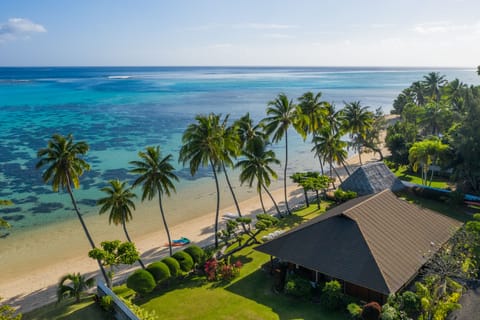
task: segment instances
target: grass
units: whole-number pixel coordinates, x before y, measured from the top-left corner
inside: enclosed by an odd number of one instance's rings
[[[67,319],[71,320],[98,319],[106,319],[105,314],[93,301],[93,296],[89,296],[82,299],[80,303],[74,305],[73,300],[65,301],[59,304],[55,303],[39,308],[27,313],[23,314],[22,320],[63,320]]]
[[[323,310],[321,306],[308,301],[300,300],[272,291],[273,278],[261,270],[261,266],[270,260],[270,256],[253,250],[254,246],[245,248],[234,254],[231,261],[241,260],[243,264],[240,276],[231,282],[207,282],[204,276],[190,275],[183,279],[172,280],[169,285],[157,289],[153,292],[133,301],[138,305],[147,310],[155,312],[159,318],[166,319],[307,319],[344,320],[348,319],[347,313],[336,313]],[[79,304],[66,303],[49,305],[25,314],[23,319],[30,320],[65,319],[104,319],[105,315],[101,309],[93,303],[92,297],[83,299]],[[300,209],[292,215],[281,219],[275,229],[286,229],[296,226],[325,212],[329,203],[323,201],[321,210],[314,204],[307,208]],[[135,293],[124,285],[113,289],[117,294],[126,298],[133,298]],[[263,232],[258,236],[259,239],[264,235],[275,230],[271,229]],[[237,244],[228,249],[233,249]]]
[[[323,319],[327,320],[340,319],[348,319],[346,313],[336,313],[323,310],[320,305],[307,301],[292,298],[280,293],[276,293],[272,290],[273,278],[259,268],[270,260],[270,256],[256,251],[250,246],[239,251],[231,258],[232,262],[241,260],[243,264],[240,276],[229,283],[206,282],[205,277],[193,275],[170,284],[170,286],[161,288],[135,301],[138,304],[147,310],[154,311],[163,318],[172,319]],[[312,218],[317,216],[325,211],[325,204],[320,211],[316,209],[316,205],[305,208],[281,220],[277,229],[290,228]],[[125,297],[132,296],[133,292],[123,286],[116,289],[117,293]],[[273,230],[268,230],[259,236],[266,234]]]
[[[393,169],[392,171],[400,180],[405,181],[416,184],[422,185],[422,181],[421,177],[417,174],[410,171],[408,167],[409,166],[399,166],[399,168],[397,169]],[[434,176],[432,182],[430,186],[434,188],[447,189],[445,188],[449,187],[448,180],[443,178]]]

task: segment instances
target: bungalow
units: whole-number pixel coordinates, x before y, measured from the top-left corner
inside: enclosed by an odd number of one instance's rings
[[[381,192],[357,198],[333,208],[324,214],[293,229],[270,241],[256,247],[258,251],[277,257],[282,260],[311,271],[317,281],[320,276],[337,279],[343,284],[345,293],[369,301],[376,301],[383,303],[388,295],[395,293],[402,289],[417,275],[419,270],[436,251],[449,239],[462,223],[453,219],[398,198],[393,192],[387,189]]]
[[[405,188],[404,184],[397,178],[383,162],[374,162],[359,166],[339,187],[344,190],[355,191],[360,196],[379,192],[388,189],[392,190],[394,192],[398,192]]]

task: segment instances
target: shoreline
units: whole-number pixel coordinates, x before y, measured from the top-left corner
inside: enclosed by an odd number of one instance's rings
[[[61,276],[68,273],[79,272],[88,277],[99,276],[98,266],[94,260],[86,256],[90,248],[77,219],[66,223],[62,222],[25,233],[5,251],[3,246],[0,255],[3,271],[0,275],[0,294],[3,298],[2,302],[12,305],[23,313],[56,301],[56,291],[57,283]],[[215,192],[213,182],[206,185],[201,183],[202,193],[189,201],[178,199],[169,204],[175,207],[168,220],[176,216],[183,217],[168,222],[172,240],[184,236],[201,247],[213,243],[214,231],[215,207],[211,197]],[[139,205],[133,219],[127,226],[145,264],[159,260],[168,254],[168,247],[163,246],[167,241],[156,200],[143,205]],[[93,214],[84,217],[97,245],[100,241],[118,239],[125,241],[121,226],[107,225],[108,216],[104,215],[105,221]],[[246,187],[235,188],[237,192],[241,190],[240,205],[243,216],[254,215],[261,212],[258,196],[255,191]],[[236,212],[229,190],[224,185],[220,192],[224,202],[220,210],[220,229],[226,221],[221,217],[229,212]],[[297,185],[291,184],[287,189],[289,203],[292,207],[304,201],[303,192]],[[115,272],[114,283],[120,283],[134,269],[139,268],[138,262],[131,266],[122,266]],[[277,180],[271,191],[280,208],[284,208],[282,180]],[[359,165],[358,154],[354,154],[348,158],[347,163],[352,170]],[[373,153],[362,153],[363,164],[377,160]],[[267,196],[264,200],[268,212],[274,212],[273,204]],[[185,212],[189,210],[200,213],[186,217],[178,215],[180,210]],[[396,116],[386,115],[386,118],[390,123],[395,120]],[[15,255],[15,259],[4,261],[10,256]],[[109,239],[102,238],[106,233]],[[182,250],[181,246],[173,249]],[[149,221],[147,227],[144,219]],[[382,144],[384,155],[386,150]]]

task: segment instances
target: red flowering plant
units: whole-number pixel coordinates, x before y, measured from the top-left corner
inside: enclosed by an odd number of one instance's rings
[[[232,264],[230,264],[228,260],[227,262],[223,261],[218,262],[216,259],[210,259],[205,263],[204,268],[206,275],[208,281],[216,281],[220,280],[229,281],[240,275],[240,269],[243,265],[239,260]]]

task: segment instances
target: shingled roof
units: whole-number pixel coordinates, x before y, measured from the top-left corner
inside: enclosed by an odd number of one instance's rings
[[[389,189],[395,192],[402,190],[404,186],[400,180],[395,176],[383,162],[375,162],[361,166],[354,171],[339,187],[343,190],[349,190],[354,191],[359,195],[366,195],[379,192],[384,190]]]
[[[389,189],[376,194],[357,198],[333,208],[323,215],[285,233],[279,237],[257,247],[256,250],[278,257],[284,260],[386,295],[396,292],[415,276],[421,267],[453,234],[461,226],[461,222],[398,198]]]

